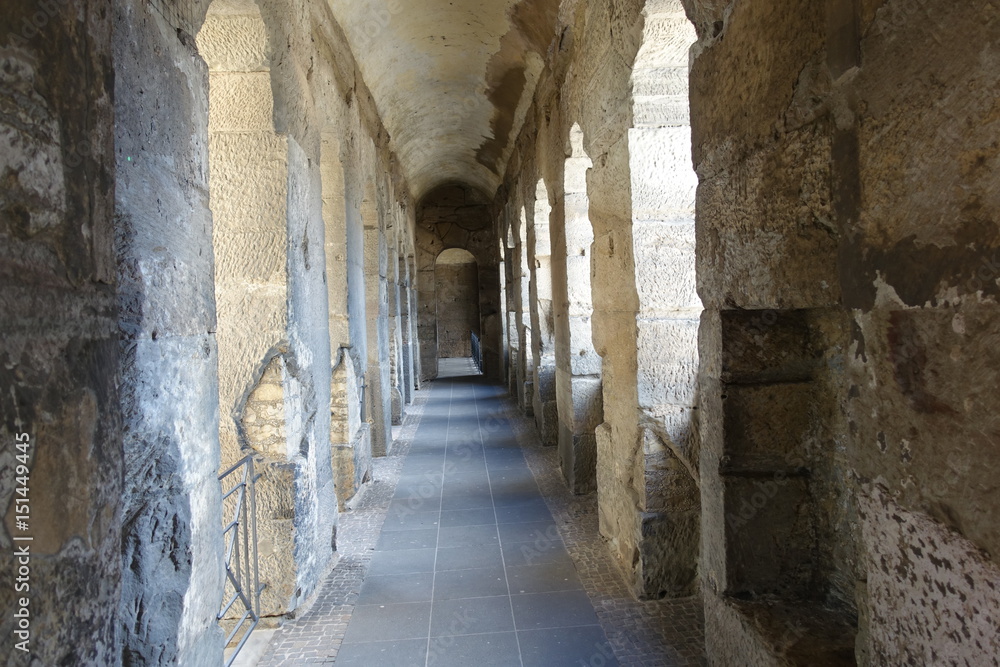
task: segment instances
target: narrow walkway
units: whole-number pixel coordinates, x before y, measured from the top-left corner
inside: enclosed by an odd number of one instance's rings
[[[288,623],[275,636],[261,665],[442,666],[679,665],[703,663],[700,606],[694,601],[640,603],[632,600],[596,534],[596,509],[571,497],[556,477],[533,474],[556,460],[538,445],[524,447],[528,425],[515,414],[501,387],[484,382],[467,360],[442,360],[441,375],[409,414],[394,455],[378,461],[374,483],[357,509],[341,514],[340,560],[310,610],[299,620]]]

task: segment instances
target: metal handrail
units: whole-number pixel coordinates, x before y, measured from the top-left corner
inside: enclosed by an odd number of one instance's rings
[[[253,455],[248,455],[218,476],[223,489],[232,482],[232,487],[225,491],[222,497],[224,505],[232,498],[231,519],[222,529],[225,546],[224,562],[226,573],[225,591],[232,589],[232,594],[224,599],[216,620],[222,621],[237,602],[241,602],[242,615],[228,635],[226,641],[227,647],[243,629],[243,634],[233,652],[226,661],[226,667],[231,666],[260,621],[260,595],[264,588],[260,583],[258,557],[258,542],[256,518],[256,496],[255,487],[260,475],[255,473]]]
[[[478,371],[481,373],[483,372],[483,364],[481,342],[479,338],[475,333],[470,331],[472,356],[474,362]]]

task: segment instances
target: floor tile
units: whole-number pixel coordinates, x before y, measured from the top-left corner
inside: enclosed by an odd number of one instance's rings
[[[512,632],[474,635],[434,637],[429,641],[427,667],[519,667],[521,664],[516,635]]]
[[[384,575],[368,575],[362,584],[358,604],[362,605],[385,604],[427,601],[431,600],[434,589],[434,574],[430,572],[419,573]]]
[[[461,526],[441,527],[438,542],[438,547],[455,547],[485,545],[498,543],[497,529],[496,525],[484,525],[480,526]]]
[[[441,506],[443,511],[453,510],[493,508],[492,498],[487,494],[477,494],[475,495],[460,495],[443,497],[441,500]]]
[[[431,614],[431,602],[426,602],[414,603],[377,605],[360,605],[355,608],[344,639],[344,643],[382,641],[421,638],[426,638]]]
[[[448,570],[503,567],[503,560],[500,547],[496,544],[447,548],[438,548],[435,567],[438,571]]]
[[[515,630],[509,596],[503,595],[490,597],[443,600],[433,602],[431,625],[431,636],[474,634]]]
[[[496,513],[498,523],[552,522],[553,519],[550,511],[543,501],[530,501],[511,505],[504,505],[497,508]]]
[[[512,595],[515,622],[518,629],[536,629],[579,626],[598,624],[597,618],[586,592],[582,591]]]
[[[441,519],[440,511],[409,511],[404,509],[397,512],[388,514],[383,524],[382,531],[389,531],[412,530],[427,529],[436,529]]]
[[[436,546],[438,529],[421,529],[415,530],[387,531],[382,533],[377,543],[376,550],[381,551],[408,549],[432,548]]]
[[[368,576],[377,575],[407,574],[434,571],[437,550],[433,548],[387,551],[377,551],[373,553],[368,572]]]
[[[482,525],[496,525],[496,515],[491,506],[487,508],[456,510],[445,510],[440,513],[440,525],[444,527]]]
[[[600,625],[582,627],[519,631],[518,635],[524,667],[573,667],[601,665],[607,667],[620,665]]]
[[[335,661],[336,667],[371,667],[378,665],[397,667],[424,667],[426,659],[428,639],[418,639],[369,643],[346,643],[341,646]]]
[[[433,591],[433,601],[443,600],[508,595],[508,587],[503,567],[488,568],[445,570],[439,570],[435,575]]]

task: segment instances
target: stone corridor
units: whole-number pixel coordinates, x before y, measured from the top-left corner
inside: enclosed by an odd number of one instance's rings
[[[261,664],[600,664],[747,667],[1000,665],[1000,114],[1000,3],[978,0],[1,0],[0,18],[0,583],[0,666],[214,667],[256,656]]]
[[[595,502],[569,494],[552,465],[556,451],[541,446],[530,422],[519,415],[503,388],[479,376],[469,359],[443,359],[435,382],[420,397],[403,426],[392,455],[376,461],[376,478],[357,506],[342,514],[338,542],[342,556],[309,610],[300,619],[286,623],[274,636],[259,665],[457,666],[703,665],[702,609],[695,599],[641,602],[633,599],[599,541]]]

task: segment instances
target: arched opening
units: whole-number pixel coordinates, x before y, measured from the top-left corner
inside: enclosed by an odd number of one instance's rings
[[[418,292],[417,304],[420,369],[423,378],[430,379],[439,376],[438,359],[454,359],[454,354],[470,354],[452,349],[443,354],[439,352],[441,328],[438,321],[438,300],[437,261],[443,251],[462,248],[475,258],[476,274],[474,296],[478,310],[476,327],[467,326],[468,331],[475,330],[480,338],[483,374],[499,380],[503,369],[501,362],[501,318],[497,316],[500,311],[499,257],[494,250],[490,207],[484,193],[458,183],[437,188],[425,196],[417,207],[415,236]],[[456,343],[454,339],[444,344],[451,347]]]
[[[289,181],[292,145],[288,136],[275,131],[268,30],[258,5],[251,0],[224,2],[213,2],[197,38],[198,48],[209,68],[209,205],[212,212],[218,349],[221,470],[227,470],[251,454],[260,474],[256,504],[259,573],[263,591],[260,601],[261,616],[280,616],[296,608],[302,592],[294,546],[305,536],[297,529],[301,511],[296,501],[297,472],[308,448],[299,367],[289,341],[292,282],[288,255]],[[235,603],[221,621],[227,632],[238,622],[245,609]],[[226,497],[222,515],[232,522],[240,493]],[[238,482],[238,475],[222,481],[224,495]],[[228,600],[233,594],[231,579],[223,596]]]
[[[436,259],[434,276],[436,301],[435,306],[437,324],[438,362],[441,368],[441,360],[450,359],[463,360],[472,358],[482,334],[479,298],[479,267],[475,257],[469,251],[459,248],[450,248],[441,252]]]
[[[696,288],[695,202],[698,180],[692,166],[690,109],[688,97],[689,49],[698,37],[679,0],[646,4],[643,38],[633,69],[633,126],[628,132],[629,164],[631,177],[632,241],[638,301],[636,317],[637,395],[640,418],[639,433],[643,457],[644,493],[639,505],[644,537],[636,546],[642,556],[636,573],[645,596],[686,596],[696,590],[700,516],[697,383],[699,365],[698,336],[702,307]]]

